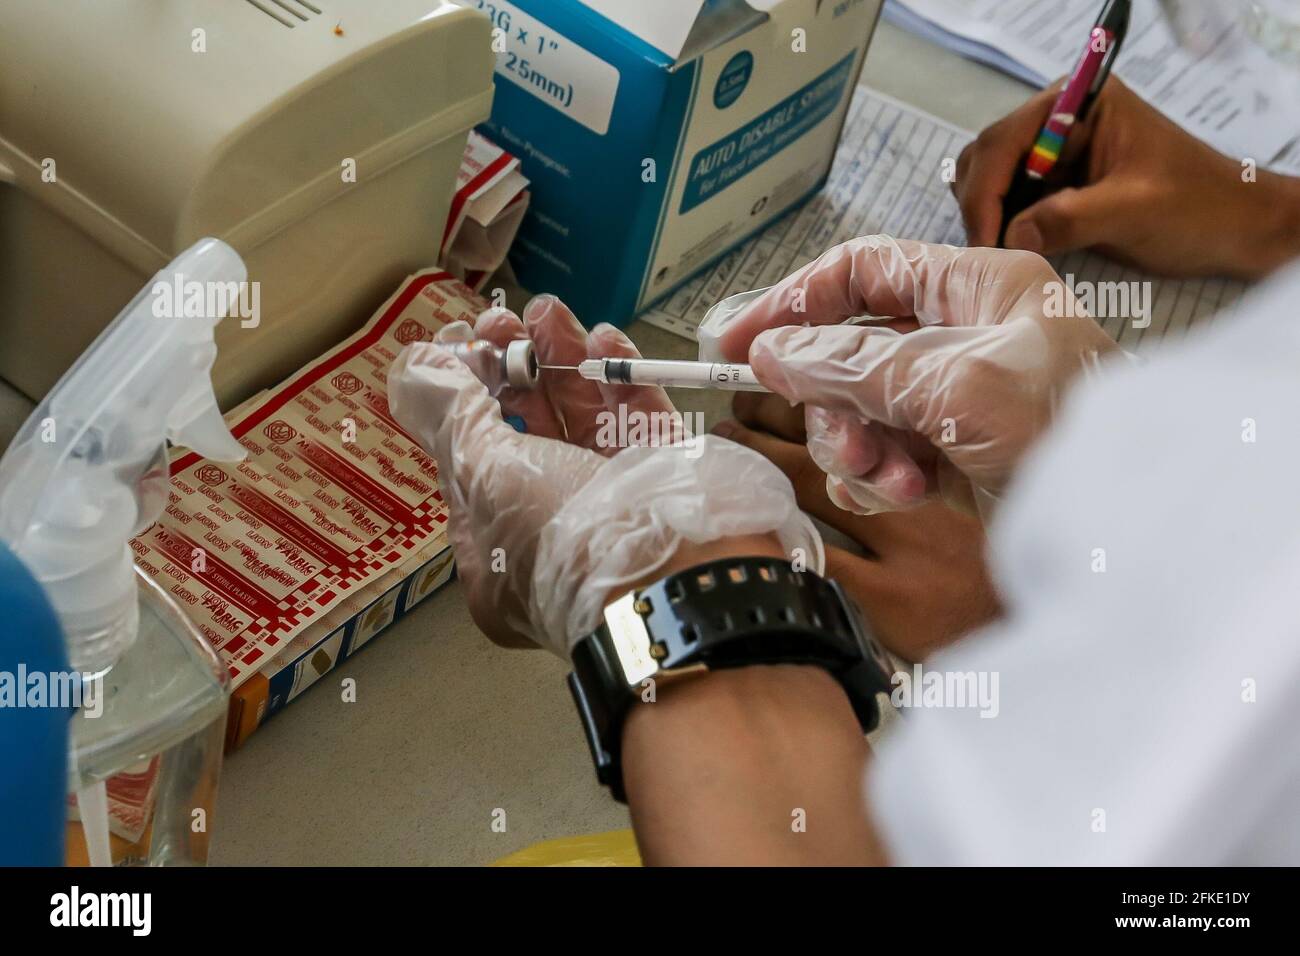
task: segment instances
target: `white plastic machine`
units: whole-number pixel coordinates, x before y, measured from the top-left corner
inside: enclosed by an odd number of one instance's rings
[[[221,323],[214,379],[223,408],[275,383],[352,332],[410,272],[435,263],[468,130],[490,115],[494,58],[489,21],[476,11],[442,0],[0,0],[0,376],[35,400],[40,398],[149,277],[202,236],[221,237],[240,253],[258,287],[259,325],[233,320]]]

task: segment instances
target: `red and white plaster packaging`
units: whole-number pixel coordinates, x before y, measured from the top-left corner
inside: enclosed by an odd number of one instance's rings
[[[227,664],[235,688],[259,670],[290,641],[314,625],[332,625],[338,618],[399,581],[445,542],[446,507],[437,489],[437,465],[390,416],[386,392],[388,368],[406,343],[430,340],[442,325],[459,319],[473,323],[486,304],[468,287],[447,273],[430,269],[410,277],[360,331],[287,380],[226,416],[232,432],[250,452],[242,463],[214,463],[188,452],[171,461],[170,501],[161,519],[132,542],[137,564],[170,592]]]
[[[441,262],[444,268],[463,280],[476,291],[481,290],[489,278],[504,262],[525,215],[529,203],[528,180],[520,171],[520,161],[479,133],[471,131],[460,169],[443,240]]]

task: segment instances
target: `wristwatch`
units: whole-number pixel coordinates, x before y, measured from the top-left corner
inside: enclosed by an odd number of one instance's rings
[[[628,593],[605,608],[600,626],[576,644],[572,652],[573,670],[566,678],[580,716],[600,783],[609,787],[615,799],[626,802],[622,779],[621,738],[625,717],[657,677],[692,668],[722,669],[764,664],[798,664],[820,666],[834,676],[846,692],[864,733],[876,728],[880,714],[875,695],[892,691],[886,656],[864,628],[857,608],[838,583],[774,558],[731,558],[702,564]]]

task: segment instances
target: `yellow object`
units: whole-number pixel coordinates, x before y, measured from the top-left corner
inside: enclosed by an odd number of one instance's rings
[[[630,829],[544,841],[509,855],[495,862],[492,866],[513,867],[517,866],[540,867],[572,866],[577,867],[633,867],[642,865],[633,833]]]

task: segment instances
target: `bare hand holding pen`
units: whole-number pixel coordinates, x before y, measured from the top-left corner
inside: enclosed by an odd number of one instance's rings
[[[1241,159],[1225,156],[1182,129],[1112,76],[1102,89],[1086,119],[1074,127],[1059,165],[1047,181],[1056,190],[1008,223],[1005,247],[1050,255],[1090,248],[1140,269],[1170,276],[1220,275],[1258,280],[1300,253],[1300,179],[1248,168]],[[1059,82],[980,133],[959,155],[954,187],[972,247],[996,245],[1002,215],[1002,200],[1059,93]],[[1261,164],[1269,157],[1253,157]]]

